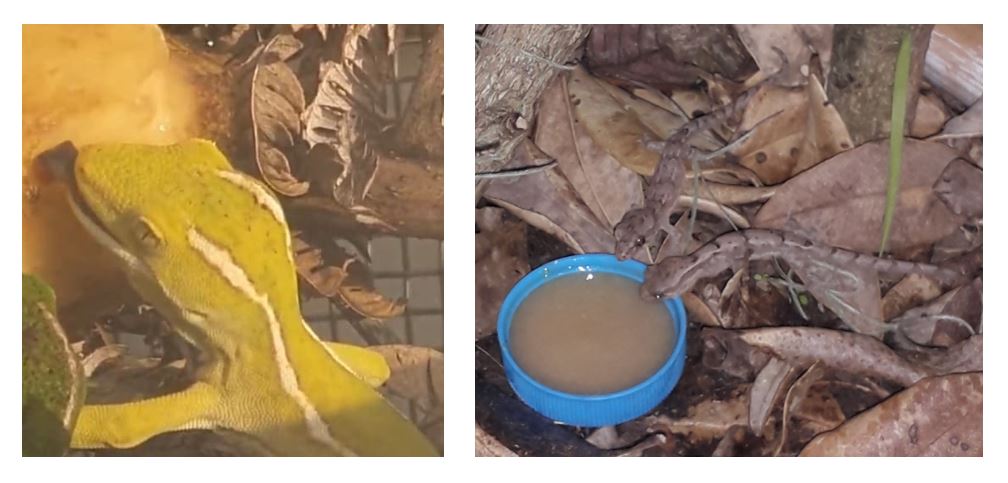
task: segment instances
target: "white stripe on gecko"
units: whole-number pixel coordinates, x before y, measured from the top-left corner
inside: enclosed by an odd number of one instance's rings
[[[217,268],[228,282],[262,309],[266,314],[274,348],[274,355],[283,388],[303,410],[309,433],[314,439],[345,455],[354,456],[353,451],[334,440],[327,425],[309,399],[299,387],[297,377],[290,362],[282,336],[280,326],[267,295],[258,293],[244,270],[236,264],[228,251],[216,245],[194,228],[188,230],[188,240],[192,247],[200,253],[208,263]]]

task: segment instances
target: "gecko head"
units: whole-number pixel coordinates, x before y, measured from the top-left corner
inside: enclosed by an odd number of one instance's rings
[[[653,232],[655,227],[654,218],[650,211],[643,208],[638,208],[627,212],[621,221],[614,227],[614,235],[616,239],[615,252],[616,256],[621,260],[625,260],[646,243],[647,239],[646,234]]]
[[[645,273],[645,280],[640,289],[642,298],[647,299],[675,297],[691,290],[696,281],[696,275],[695,264],[692,257],[667,257],[660,262],[649,267]]]

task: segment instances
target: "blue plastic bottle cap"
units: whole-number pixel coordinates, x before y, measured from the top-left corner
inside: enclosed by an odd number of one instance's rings
[[[675,325],[676,341],[670,357],[655,374],[639,384],[614,393],[595,395],[572,394],[550,388],[532,378],[516,364],[509,345],[512,317],[519,306],[532,292],[553,279],[578,272],[593,272],[617,275],[642,283],[646,266],[634,260],[621,261],[611,254],[587,254],[567,257],[544,264],[523,277],[511,290],[505,299],[499,312],[497,332],[502,352],[504,369],[510,385],[525,403],[541,414],[556,421],[576,426],[597,427],[617,424],[637,418],[649,412],[668,396],[680,378],[685,364],[686,346],[686,313],[680,297],[663,301]]]

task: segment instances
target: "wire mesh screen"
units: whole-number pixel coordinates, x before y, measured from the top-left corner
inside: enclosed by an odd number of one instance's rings
[[[443,246],[442,241],[412,238],[382,237],[371,241],[372,272],[376,288],[386,297],[407,299],[403,315],[379,323],[395,338],[382,342],[399,343],[423,346],[443,350]],[[305,301],[302,308],[303,315],[312,327],[322,338],[364,345],[368,343],[351,321],[354,316],[345,312],[341,306],[327,299],[313,298]]]
[[[381,322],[386,337],[381,341],[387,343],[401,343],[430,347],[443,351],[443,246],[442,241],[401,237],[380,237],[372,240],[369,245],[372,273],[376,287],[382,295],[392,298],[402,298],[407,301],[404,313],[400,316]],[[418,76],[424,45],[421,25],[406,26],[395,54],[394,65],[394,83],[386,87],[386,105],[383,110],[400,117]],[[305,318],[316,332],[323,338],[358,344],[369,343],[360,333],[359,326],[351,322],[353,314],[345,313],[342,307],[326,299],[305,300],[303,311]]]

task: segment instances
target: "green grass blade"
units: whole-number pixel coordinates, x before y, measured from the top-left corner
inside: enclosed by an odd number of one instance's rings
[[[885,252],[888,242],[896,204],[898,198],[901,173],[902,153],[906,115],[906,102],[909,79],[911,45],[909,33],[904,33],[897,59],[894,79],[890,135],[890,150],[886,199],[882,230],[882,239],[879,251],[879,257]]]

